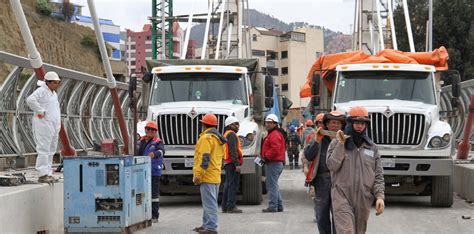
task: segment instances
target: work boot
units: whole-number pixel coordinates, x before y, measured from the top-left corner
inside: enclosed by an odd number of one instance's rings
[[[46,183],[50,184],[55,182],[54,181],[55,179],[47,175],[45,175],[38,178],[38,180],[39,183]]]
[[[159,221],[159,219],[157,218],[152,218],[152,223],[158,223]]]
[[[267,208],[261,210],[263,211],[261,212],[266,213],[274,213],[279,211],[273,209]]]
[[[295,169],[300,169],[299,165],[297,163],[295,166]]]
[[[200,231],[197,233],[202,234],[216,234],[219,232],[210,230],[204,229]]]
[[[197,232],[201,231],[205,229],[203,226],[199,226],[201,227],[196,227],[192,230],[196,232]]]
[[[60,180],[52,176],[48,175],[48,176],[53,182],[57,182]]]
[[[290,170],[293,170],[293,166],[294,165],[290,164]]]
[[[229,209],[228,208],[227,213],[240,213],[244,212],[236,207],[233,208]]]

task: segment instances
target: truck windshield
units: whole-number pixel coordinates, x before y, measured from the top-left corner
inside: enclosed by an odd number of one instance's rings
[[[150,102],[153,105],[168,102],[195,101],[208,101],[227,102],[237,104],[247,105],[248,102],[245,90],[245,76],[241,74],[223,73],[170,73],[164,74],[155,75],[152,91],[152,96]]]
[[[435,104],[435,96],[434,87],[432,82],[431,73],[425,72],[397,71],[351,71],[349,72],[341,72],[338,81],[335,99],[336,103],[346,102],[356,100],[401,100],[422,102],[428,104]]]

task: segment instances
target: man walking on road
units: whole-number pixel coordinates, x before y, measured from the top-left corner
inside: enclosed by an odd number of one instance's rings
[[[305,155],[307,160],[312,161],[311,170],[308,175],[309,179],[307,180],[314,189],[315,193],[314,202],[314,206],[316,221],[318,228],[320,234],[331,234],[334,229],[334,221],[331,222],[332,207],[331,204],[331,179],[329,170],[326,162],[327,150],[333,137],[323,135],[321,141],[318,140],[313,147],[317,147],[316,154],[310,155]],[[325,115],[322,121],[325,127],[323,128],[335,133],[343,128],[345,121],[345,116],[340,111],[333,111]],[[321,127],[316,130],[319,136],[320,135]],[[320,138],[318,135],[313,138]]]
[[[35,169],[41,174],[37,182],[44,183],[52,183],[56,181],[52,175],[52,163],[54,154],[56,153],[58,141],[58,137],[61,126],[61,118],[60,107],[56,91],[60,83],[60,78],[56,72],[50,71],[45,74],[44,81],[37,81],[38,88],[25,100],[30,109],[34,111],[32,122],[32,126],[37,154]]]
[[[145,126],[145,136],[141,137],[137,143],[138,155],[147,156],[151,158],[152,187],[152,222],[157,224],[159,217],[159,203],[160,181],[162,172],[163,164],[163,158],[165,151],[163,142],[157,136],[158,127],[156,121],[148,121]]]
[[[265,162],[266,180],[266,185],[269,196],[269,206],[261,211],[265,213],[270,212],[282,212],[284,208],[283,207],[281,192],[279,191],[278,180],[283,170],[283,165],[285,158],[285,131],[278,127],[279,120],[275,114],[269,114],[265,120],[265,125],[268,132],[267,137],[263,140],[262,151],[262,157]]]
[[[217,214],[218,206],[218,201],[217,201],[221,176],[222,160],[225,153],[225,147],[226,139],[220,134],[216,128],[217,124],[217,117],[213,114],[206,114],[201,120],[203,131],[200,135],[195,149],[193,171],[193,181],[195,185],[200,185],[200,189],[203,212],[202,225],[193,229],[195,231],[199,233],[217,233],[218,223],[218,218]]]
[[[300,137],[296,132],[296,127],[292,125],[289,126],[290,133],[287,140],[288,144],[288,150],[287,150],[289,161],[290,170],[294,169],[292,168],[299,169],[298,160],[299,162],[299,149],[301,144]]]
[[[384,210],[384,184],[383,169],[380,155],[377,147],[367,135],[367,126],[370,121],[368,117],[368,112],[364,107],[356,106],[349,111],[345,133],[340,130],[337,132],[336,139],[331,142],[327,154],[328,154],[327,165],[331,173],[332,187],[331,191],[333,208],[336,228],[336,233],[365,233],[367,228],[367,224],[372,204],[376,199],[376,215],[382,214]]]
[[[236,133],[238,132],[239,128],[239,122],[236,117],[230,116],[225,121],[225,131],[224,136],[228,142],[225,145],[224,165],[225,175],[224,189],[222,199],[222,209],[223,213],[242,213],[242,211],[236,207],[236,194],[239,187],[241,166],[243,162],[243,154],[239,139]]]

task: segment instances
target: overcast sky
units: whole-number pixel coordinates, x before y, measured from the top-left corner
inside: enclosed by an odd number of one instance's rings
[[[340,31],[344,33],[349,33],[351,24],[353,24],[354,12],[354,0],[249,0],[249,8],[271,15],[287,23],[298,21],[306,22],[328,28],[334,31]],[[99,17],[113,20],[115,24],[120,25],[122,31],[128,28],[136,31],[140,31],[144,23],[147,23],[147,17],[151,15],[151,0],[96,0],[95,3]],[[173,11],[174,15],[178,15],[189,14],[192,9],[195,1],[195,13],[207,13],[207,0],[173,0]],[[83,9],[83,15],[90,15],[87,5],[87,0],[71,0],[71,2],[85,6]]]

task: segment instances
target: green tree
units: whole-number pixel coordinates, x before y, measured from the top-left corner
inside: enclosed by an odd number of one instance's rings
[[[472,24],[474,21],[474,2],[471,0],[433,0],[433,48],[437,48],[444,45],[447,49],[450,57],[449,62],[449,68],[459,70],[464,80],[474,78],[474,28]],[[428,17],[428,0],[408,0],[408,5],[410,16],[415,47],[416,51],[425,51],[426,47],[425,43],[426,39],[426,29]],[[409,46],[408,39],[401,0],[397,0],[397,5],[394,11],[394,22],[397,32],[396,32],[399,49],[403,51],[409,51]]]
[[[42,15],[46,16],[50,16],[52,12],[52,9],[47,0],[37,0],[36,9],[37,12]]]

